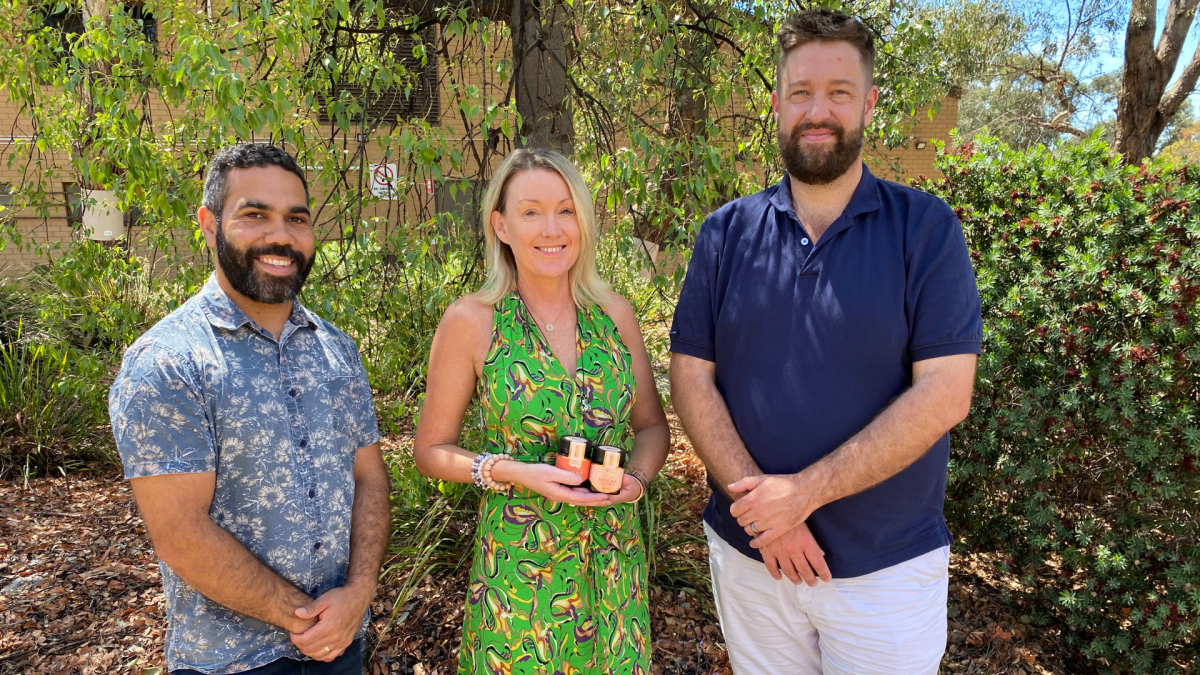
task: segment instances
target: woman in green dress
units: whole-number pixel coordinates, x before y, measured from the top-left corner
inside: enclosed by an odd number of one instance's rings
[[[442,318],[431,348],[426,394],[415,440],[416,467],[428,477],[488,486],[481,503],[460,651],[459,674],[607,675],[649,673],[651,645],[646,582],[646,555],[636,519],[636,503],[666,459],[670,434],[634,311],[626,300],[607,289],[595,268],[597,229],[589,191],[577,169],[562,155],[548,150],[517,150],[506,158],[493,177],[483,205],[488,273],[482,290],[454,301]],[[598,443],[620,446],[629,453],[621,489],[613,495],[588,491],[575,474],[542,461],[564,436],[581,436]],[[473,395],[478,396],[485,428],[484,447],[469,449],[458,446],[464,416]]]

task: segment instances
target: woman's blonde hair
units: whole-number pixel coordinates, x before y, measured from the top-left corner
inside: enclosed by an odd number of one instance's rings
[[[599,236],[591,193],[582,176],[574,164],[559,152],[547,149],[517,149],[505,158],[493,176],[485,196],[482,211],[482,221],[485,237],[486,275],[480,297],[486,304],[495,304],[516,288],[517,268],[511,247],[500,240],[491,224],[491,216],[494,211],[505,212],[508,188],[514,177],[523,172],[539,170],[554,172],[563,178],[571,194],[580,231],[580,255],[569,271],[569,279],[572,296],[577,306],[588,306],[602,302],[608,286],[599,275],[596,262],[596,248]]]

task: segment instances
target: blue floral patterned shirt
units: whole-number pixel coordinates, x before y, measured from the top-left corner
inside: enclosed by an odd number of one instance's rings
[[[296,302],[279,340],[250,320],[219,287],[214,275],[198,294],[157,324],[131,346],[109,394],[110,415],[126,478],[178,473],[217,472],[210,517],[274,572],[313,597],[343,585],[347,578],[354,482],[352,470],[357,450],[381,440],[367,377],[353,340]],[[304,659],[284,630],[212,602],[182,580],[165,563],[161,564],[169,625],[165,639],[168,670],[191,669],[206,673],[241,672],[284,657]]]

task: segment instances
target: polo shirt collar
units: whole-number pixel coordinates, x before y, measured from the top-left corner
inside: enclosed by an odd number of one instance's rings
[[[862,175],[853,195],[843,213],[821,237],[821,241],[825,241],[851,225],[855,216],[881,208],[878,180],[869,170],[864,162],[862,168]],[[790,214],[798,221],[790,191],[790,178],[786,171],[770,199],[770,203],[777,209]]]
[[[209,278],[198,295],[199,302],[211,325],[228,330],[234,331],[247,324],[261,330],[232,300],[219,285],[214,272]],[[317,328],[317,322],[311,312],[302,306],[298,299],[294,299],[289,323],[297,327]],[[285,326],[285,335],[291,332]]]

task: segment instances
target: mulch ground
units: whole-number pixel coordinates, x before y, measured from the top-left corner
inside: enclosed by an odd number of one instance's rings
[[[140,675],[162,675],[165,620],[158,563],[125,481],[112,469],[22,482],[0,482],[0,675],[80,674],[113,673]],[[1060,645],[1055,632],[1022,624],[1018,611],[999,599],[1012,580],[996,574],[986,555],[954,556],[951,561],[949,642],[942,672],[1031,674],[1080,672],[1077,658]],[[435,675],[455,672],[466,577],[461,570],[426,577],[408,603],[396,608],[397,585],[385,580],[373,605],[374,632],[367,674]],[[655,651],[653,673],[665,675],[729,673],[723,638],[707,594],[653,589],[651,602]],[[683,439],[677,435],[669,468],[693,497],[705,491],[702,470]],[[706,565],[703,546],[675,553],[694,557],[699,565]],[[693,523],[680,525],[702,532],[698,515]]]

